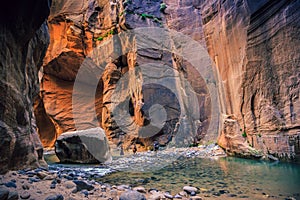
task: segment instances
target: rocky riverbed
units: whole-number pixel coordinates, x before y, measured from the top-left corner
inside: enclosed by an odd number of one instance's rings
[[[16,199],[34,199],[38,200],[43,199],[51,200],[72,199],[101,199],[112,200],[121,199],[125,200],[144,199],[202,199],[196,194],[201,191],[195,187],[186,185],[179,194],[171,194],[166,191],[159,191],[152,188],[145,188],[141,186],[133,187],[130,185],[110,185],[105,183],[101,183],[101,178],[106,174],[122,170],[135,170],[139,171],[154,170],[176,161],[177,158],[182,157],[190,158],[195,157],[204,157],[225,156],[224,152],[218,146],[212,145],[204,146],[189,148],[171,148],[156,152],[137,152],[139,153],[114,158],[113,161],[102,166],[93,166],[85,167],[55,164],[50,165],[48,169],[43,168],[22,170],[18,171],[12,171],[4,175],[0,175],[0,199],[7,199],[11,200]]]
[[[181,159],[193,159],[197,157],[211,159],[217,159],[226,156],[222,149],[213,144],[212,145],[188,148],[171,148],[156,152],[142,152],[114,158],[112,162],[101,166],[89,165],[84,166],[80,165],[50,164],[48,169],[40,168],[32,170],[28,169],[16,171],[11,171],[8,173],[0,176],[0,200],[27,199],[44,200],[60,200],[64,199],[73,200],[89,199],[102,200],[140,200],[147,199],[151,200],[170,199],[249,199],[249,196],[242,194],[234,194],[225,189],[212,190],[194,185],[190,184],[184,185],[181,190],[176,192],[167,188],[163,190],[148,186],[143,184],[123,183],[121,179],[119,183],[110,184],[105,181],[105,177],[109,178],[110,174],[114,175],[116,171],[124,171],[123,173],[154,171],[171,163],[177,162]],[[260,191],[256,199],[280,199]],[[292,196],[285,199],[295,199]]]

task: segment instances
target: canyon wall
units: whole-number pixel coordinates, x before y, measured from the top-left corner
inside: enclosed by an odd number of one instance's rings
[[[150,148],[154,140],[158,140],[163,145],[168,144],[174,135],[174,130],[186,136],[189,143],[197,142],[205,136],[204,131],[208,129],[211,112],[210,108],[211,104],[205,82],[197,70],[181,57],[168,50],[146,47],[138,49],[134,46],[135,40],[116,34],[132,30],[138,30],[167,27],[167,21],[176,24],[167,18],[168,14],[161,9],[161,1],[155,1],[146,3],[142,1],[105,1],[82,1],[75,3],[71,1],[53,1],[51,12],[48,20],[50,36],[50,43],[41,71],[41,84],[40,97],[35,104],[35,112],[41,140],[45,147],[52,147],[56,139],[61,133],[78,129],[85,129],[100,126],[104,129],[108,138],[113,146],[124,144],[125,149],[136,143],[139,150]],[[85,92],[95,90],[94,98],[87,100],[79,105],[74,105],[74,87],[79,81]],[[197,11],[199,32],[190,31],[186,34],[203,43],[200,12]],[[116,114],[117,110],[116,103],[112,98],[118,99],[120,105],[125,104],[127,116],[118,121]],[[86,67],[89,62],[88,71],[95,71],[81,81],[78,77],[78,71]],[[168,78],[172,76],[172,89],[162,83],[152,81],[158,79],[163,80]],[[186,79],[193,89],[193,94],[197,102],[190,102],[194,99],[183,88],[187,88]],[[161,121],[158,111],[163,109],[167,117]],[[191,108],[198,111],[196,118],[188,113]],[[96,51],[99,45],[104,45],[108,49],[100,52]],[[96,91],[91,82],[98,79]],[[167,67],[174,70],[170,73],[164,74]],[[92,55],[98,53],[96,60],[103,60],[103,62],[95,61]],[[109,43],[115,39],[119,42]],[[149,70],[145,77],[145,69]],[[214,131],[215,139],[218,131]],[[185,27],[186,31],[192,27]],[[189,96],[183,97],[185,92]],[[80,116],[80,120],[73,119]],[[190,10],[188,5],[186,13]],[[95,108],[96,113],[92,114]],[[119,93],[115,91],[119,88]]]
[[[299,153],[299,120],[297,116],[299,112],[299,55],[297,51],[299,44],[299,24],[296,20],[299,16],[299,1],[275,1],[217,0],[213,1],[197,0],[173,0],[145,2],[138,0],[116,1],[112,0],[96,1],[80,1],[54,0],[48,22],[51,39],[41,72],[41,86],[40,97],[35,104],[35,112],[41,140],[45,147],[52,147],[57,137],[64,132],[101,126],[112,144],[117,145],[124,143],[126,148],[135,143],[142,150],[147,149],[155,139],[165,146],[180,131],[191,132],[192,138],[188,143],[197,143],[201,141],[215,141],[219,135],[218,142],[230,154],[248,157],[271,154],[281,158],[292,158]],[[172,30],[189,37],[207,50],[215,77],[213,82],[182,56],[170,51],[157,48],[129,49],[135,45],[135,40],[125,40],[119,34],[127,31],[161,27]],[[90,81],[82,80],[82,87],[86,91],[95,91],[94,97],[76,106],[72,100],[73,90],[78,70],[82,67],[83,63],[89,63],[89,70],[96,74],[89,76]],[[173,70],[175,79],[173,85],[180,98],[162,84],[147,83],[147,76],[142,72],[146,65],[154,79],[163,80],[171,74],[160,71],[165,67]],[[163,107],[167,118],[158,131],[148,132],[141,127],[148,127],[156,120],[149,115]],[[119,123],[113,98],[117,98],[125,107],[128,112],[128,118]],[[185,80],[189,83],[198,102],[194,104],[185,98]],[[102,62],[87,60],[99,45],[106,45],[106,50],[97,55]],[[197,108],[200,117],[189,118],[186,114],[190,107]],[[74,116],[81,115],[82,120],[74,123]],[[97,89],[91,84],[92,80],[98,80]],[[218,96],[211,93],[212,86],[218,91]],[[218,105],[214,105],[214,99],[218,100]],[[220,106],[220,112],[213,109]],[[155,73],[162,74],[155,78]],[[213,123],[214,130],[209,129]],[[217,120],[212,118],[218,114]],[[128,82],[122,80],[126,77]],[[162,107],[152,106],[156,104]]]
[[[238,154],[244,154],[255,149],[260,153],[271,154],[283,158],[293,158],[299,151],[299,137],[300,133],[298,116],[300,107],[299,96],[299,54],[297,50],[299,46],[299,14],[299,1],[228,1],[215,1],[205,5],[202,9],[203,27],[207,43],[208,50],[218,69],[220,80],[223,85],[220,89],[220,100],[222,108],[224,123],[219,142],[229,153]]]
[[[1,46],[0,63],[0,139],[0,173],[3,173],[10,169],[16,169],[42,166],[46,166],[43,156],[43,147],[38,136],[35,119],[33,112],[33,101],[39,90],[39,85],[37,72],[42,64],[43,60],[49,41],[49,37],[47,25],[45,21],[50,11],[50,4],[47,0],[35,1],[12,1],[6,2],[6,6],[2,5],[0,10],[0,42]]]

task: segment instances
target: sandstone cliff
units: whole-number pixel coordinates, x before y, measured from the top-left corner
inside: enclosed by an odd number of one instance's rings
[[[35,118],[33,112],[33,101],[39,90],[37,72],[42,63],[49,41],[48,29],[45,21],[49,13],[50,6],[48,0],[34,1],[12,1],[6,2],[6,6],[2,5],[0,10],[0,42],[1,46],[0,63],[0,142],[1,140],[0,149],[0,174],[10,169],[15,169],[40,166],[45,164],[43,158],[43,148],[37,134]]]
[[[228,1],[215,1],[205,5],[202,9],[203,17],[203,26],[209,53],[217,66],[219,75],[223,85],[220,89],[220,98],[222,107],[224,124],[219,143],[231,153],[242,154],[255,149],[265,153],[272,154],[284,158],[290,158],[299,152],[299,137],[300,133],[298,116],[300,107],[299,96],[299,52],[299,25],[299,1]]]
[[[50,16],[48,21],[51,40],[44,62],[42,73],[40,98],[36,103],[36,113],[39,129],[39,133],[44,146],[49,147],[53,146],[55,139],[63,132],[100,126],[105,130],[108,138],[115,144],[125,143],[126,148],[135,143],[139,144],[138,148],[145,149],[152,145],[154,139],[159,140],[162,145],[166,144],[174,134],[174,130],[180,130],[183,135],[196,134],[189,141],[193,140],[198,141],[204,136],[203,131],[207,130],[211,114],[210,105],[210,98],[204,80],[194,67],[178,55],[173,55],[172,52],[154,48],[138,49],[128,52],[129,47],[134,41],[124,39],[116,34],[134,29],[144,28],[167,27],[167,13],[160,9],[161,5],[159,1],[145,3],[141,1],[116,2],[112,1],[85,1],[81,4],[68,1],[54,1],[52,7]],[[100,67],[96,74],[101,75],[96,92],[95,98],[85,102],[79,106],[75,106],[72,97],[74,84],[78,70],[98,45],[104,43],[114,36],[118,38],[121,45],[115,44],[111,46],[107,45],[108,51],[101,52],[100,59],[104,60],[119,51],[120,55],[112,60],[108,64],[98,63]],[[147,83],[143,81],[144,75],[138,68],[152,62],[151,71],[159,75],[160,79],[166,79],[170,74],[163,74],[164,68],[155,68],[155,65],[163,65],[175,70],[179,75],[172,75],[175,87],[173,91],[158,83]],[[125,87],[114,98],[121,99],[120,104],[127,104],[128,117],[123,119],[122,128],[114,115],[114,104],[112,97],[117,87]],[[197,104],[198,117],[191,117],[187,114],[192,107],[190,99],[183,97],[186,79],[196,91]],[[162,108],[165,110],[167,119],[162,122],[149,116]],[[203,33],[199,22],[197,34],[190,31],[187,34],[204,43],[200,35]],[[85,86],[85,91],[94,91],[90,81],[96,77],[90,77],[89,81],[81,81]],[[75,124],[74,117],[77,112],[82,120]],[[129,83],[123,85],[122,81],[118,82],[123,77],[128,77]],[[155,119],[160,124],[160,129],[153,125]],[[89,112],[95,105],[96,115]],[[162,107],[152,107],[158,104]],[[200,20],[200,13],[196,14]],[[142,127],[149,125],[147,129]],[[217,130],[213,135],[217,136]],[[189,117],[183,118],[184,115]]]
[[[36,114],[40,137],[45,147],[52,147],[55,140],[61,133],[77,129],[84,129],[100,126],[104,129],[109,140],[116,145],[123,141],[127,147],[134,143],[139,144],[139,148],[144,149],[150,146],[154,139],[159,140],[161,144],[167,144],[172,137],[181,131],[191,133],[191,143],[201,140],[214,141],[219,134],[218,143],[230,153],[243,156],[259,156],[263,154],[270,154],[284,158],[291,158],[299,153],[299,120],[297,116],[299,112],[299,55],[297,51],[299,44],[299,11],[299,1],[240,1],[232,0],[198,1],[186,0],[180,1],[172,0],[147,2],[138,0],[116,1],[112,0],[96,1],[80,1],[54,0],[48,22],[51,40],[43,66],[42,73],[40,99],[36,101]],[[176,31],[190,37],[207,50],[212,61],[211,66],[215,76],[214,80],[210,79],[205,72],[197,70],[187,59],[176,53],[156,48],[147,48],[126,52],[135,40],[124,40],[116,34],[143,27],[148,28],[162,27]],[[92,67],[88,69],[97,73],[82,81],[85,91],[96,91],[94,97],[74,107],[72,100],[74,83],[79,69],[96,47],[111,41],[111,38],[117,38],[115,43],[106,45],[106,50],[101,52],[99,58],[106,62],[87,61],[90,66],[98,65],[97,70]],[[147,78],[141,70],[146,63],[153,63],[148,66],[157,83],[170,75],[166,71],[161,73],[159,66],[169,67],[177,73],[173,86],[180,98],[162,84],[147,84]],[[143,129],[156,120],[150,115],[163,107],[166,111],[159,116],[166,115],[167,119],[156,123],[160,128],[156,134],[149,133]],[[115,112],[113,96],[123,103],[128,111],[128,117],[120,125]],[[194,103],[185,98],[185,80],[190,84],[197,99]],[[196,108],[199,116],[190,118],[191,115],[185,115],[190,108]],[[73,118],[78,114],[83,119],[75,123]],[[92,80],[98,80],[97,89],[91,84]],[[213,88],[218,91],[218,95],[212,93]],[[121,82],[127,76],[129,82]],[[179,45],[174,44],[175,49],[180,49]],[[220,112],[214,108],[220,106]],[[114,57],[113,52],[119,55]],[[155,73],[162,75],[156,77]]]

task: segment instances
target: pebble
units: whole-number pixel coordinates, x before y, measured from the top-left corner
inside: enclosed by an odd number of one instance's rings
[[[48,176],[48,174],[44,172],[41,171],[37,173],[37,177],[40,177],[38,178],[43,179]]]
[[[174,197],[169,193],[164,193],[164,196],[168,199],[173,199]]]
[[[80,193],[84,194],[85,197],[88,197],[89,193],[86,189],[84,191],[83,189]]]
[[[192,191],[190,194],[190,196],[196,196],[196,192]]]
[[[220,195],[221,194],[230,193],[228,190],[219,190]]]
[[[42,179],[38,178],[30,177],[29,180],[29,182],[38,182]]]
[[[57,195],[52,195],[48,196],[45,200],[64,200],[64,199],[63,195],[59,194],[55,194]]]
[[[121,186],[117,186],[116,189],[120,191],[124,191],[130,189],[130,187],[126,185],[119,185]]]
[[[120,195],[119,200],[146,200],[146,197],[142,194],[136,191],[126,191],[128,192],[124,192]]]
[[[214,192],[213,195],[215,196],[219,196],[222,195],[218,192]]]
[[[117,190],[114,189],[110,191],[110,195],[113,197],[117,197],[118,193]]]
[[[182,199],[182,196],[178,194],[177,194],[173,197],[176,199]]]
[[[77,190],[80,191],[85,189],[89,191],[93,190],[94,188],[95,187],[89,184],[84,181],[78,180],[73,180],[73,181],[76,185],[77,186]]]
[[[52,180],[56,178],[57,176],[52,175],[48,175],[42,180]]]
[[[12,191],[11,191],[8,196],[8,199],[6,200],[18,200],[19,199],[19,195],[18,192]]]
[[[8,182],[4,184],[5,186],[11,188],[9,187],[17,188],[16,183],[14,182],[10,182],[12,181]]]
[[[199,196],[194,196],[190,197],[190,200],[201,200],[203,199]]]
[[[23,185],[22,186],[23,190],[29,190],[30,189],[30,185],[29,184],[25,184]]]
[[[182,191],[180,193],[179,191],[179,195],[183,197],[187,197],[188,196],[187,193],[188,192]]]
[[[141,186],[133,188],[133,190],[137,191],[141,193],[146,193],[146,189],[144,187]]]
[[[64,182],[64,187],[68,189],[71,189],[76,187],[76,184],[72,181],[68,181]]]
[[[104,185],[101,186],[101,191],[104,192],[106,191],[106,186]]]
[[[29,199],[31,195],[30,196],[30,192],[29,194],[26,190],[25,192],[23,192],[20,194],[20,198],[23,199]]]
[[[51,184],[50,187],[50,189],[55,189],[56,188],[56,184]]]
[[[193,193],[192,192],[196,193],[198,190],[196,187],[189,186],[185,186],[184,185],[183,190],[189,193]]]

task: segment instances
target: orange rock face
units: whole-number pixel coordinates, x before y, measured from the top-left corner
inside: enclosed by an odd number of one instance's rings
[[[195,1],[187,0],[181,1],[165,0],[167,7],[162,13],[159,2],[146,2],[137,0],[127,1],[74,1],[53,1],[52,10],[48,21],[51,41],[43,65],[41,83],[40,100],[36,101],[36,114],[40,137],[45,146],[53,146],[55,139],[63,132],[102,126],[111,144],[118,145],[124,143],[125,150],[136,144],[139,150],[150,148],[154,140],[158,140],[161,145],[171,144],[175,135],[190,135],[190,138],[184,138],[189,144],[204,141],[218,141],[223,148],[236,155],[255,156],[265,154],[272,154],[278,157],[292,158],[300,152],[299,141],[300,134],[298,114],[299,110],[299,56],[296,52],[299,45],[299,27],[296,20],[300,14],[294,10],[299,7],[299,2],[251,1]],[[185,35],[198,42],[207,52],[212,62],[213,80],[203,71],[199,71],[184,56],[169,51],[147,46],[142,49],[136,48],[134,39],[125,39],[116,34],[141,28],[154,28],[157,27],[169,28]],[[78,71],[85,62],[89,63],[86,70],[90,73],[88,78],[82,80],[84,91],[94,91],[91,81],[99,81],[94,96],[84,103],[78,103],[75,111],[72,99],[74,84]],[[169,77],[168,70],[160,71],[162,66],[171,68],[176,81],[171,85],[179,96],[163,84],[163,80]],[[116,101],[124,105],[128,113],[121,122]],[[103,46],[104,51],[97,51],[97,59],[87,61],[90,55],[99,45]],[[187,80],[197,101],[187,95]],[[145,64],[150,70],[146,76],[143,72]],[[74,117],[81,115],[81,120],[74,124]],[[196,117],[189,113],[192,109],[198,111]],[[148,83],[149,76],[158,81]],[[181,45],[173,44],[178,53]],[[152,38],[144,38],[145,44]],[[211,92],[212,88],[216,90],[215,94]],[[157,41],[163,36],[158,36]]]
[[[299,54],[295,52],[299,45],[299,23],[295,19],[299,17],[299,12],[294,12],[295,7],[299,8],[299,2],[269,1],[254,2],[250,1],[239,2],[227,1],[217,1],[213,4],[204,6],[203,11],[203,25],[209,53],[216,63],[223,88],[220,94],[224,123],[219,142],[223,147],[232,151],[243,152],[237,144],[234,148],[230,143],[238,144],[234,138],[239,138],[243,133],[246,138],[246,146],[255,148],[262,153],[275,155],[282,158],[291,158],[299,154],[299,119],[295,116],[299,115]],[[226,115],[234,116],[235,123],[228,123]],[[232,127],[228,134],[228,126]]]

